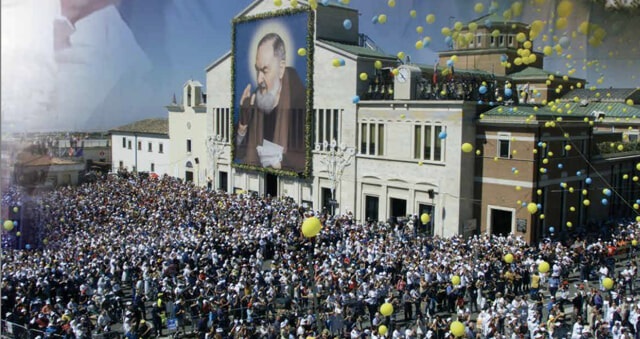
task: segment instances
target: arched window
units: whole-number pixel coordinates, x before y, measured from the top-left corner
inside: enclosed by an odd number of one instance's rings
[[[193,165],[191,161],[187,161],[185,167],[188,168],[193,168]]]

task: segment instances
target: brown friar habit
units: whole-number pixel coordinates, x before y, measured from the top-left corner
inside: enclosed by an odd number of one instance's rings
[[[278,105],[271,114],[275,114],[275,129],[272,142],[284,147],[283,154],[282,168],[298,172],[304,170],[305,143],[306,99],[306,90],[299,76],[294,68],[287,67],[283,76],[282,83]],[[250,97],[241,102],[240,113],[240,121],[248,124],[247,133],[242,143],[236,146],[236,160],[249,165],[261,166],[256,147],[263,144],[265,123],[265,113],[255,106],[250,104]]]

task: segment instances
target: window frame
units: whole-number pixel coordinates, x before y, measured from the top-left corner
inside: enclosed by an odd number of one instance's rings
[[[497,135],[497,145],[496,149],[497,157],[499,158],[506,159],[510,159],[511,157],[511,134],[509,133],[503,132],[499,132]],[[502,142],[507,142],[506,156],[502,156]]]

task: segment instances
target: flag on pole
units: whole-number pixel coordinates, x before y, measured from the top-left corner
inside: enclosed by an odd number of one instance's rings
[[[437,80],[438,64],[438,60],[436,60],[436,62],[434,64],[433,75],[432,80],[434,84],[437,84]]]

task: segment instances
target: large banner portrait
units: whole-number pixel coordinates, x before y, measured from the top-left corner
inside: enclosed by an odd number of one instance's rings
[[[234,116],[232,150],[233,162],[236,167],[262,170],[280,174],[296,176],[307,176],[310,171],[309,161],[310,153],[309,141],[310,133],[312,73],[313,29],[313,12],[305,10],[286,10],[267,15],[239,19],[234,21],[233,36],[233,55],[232,104]]]

